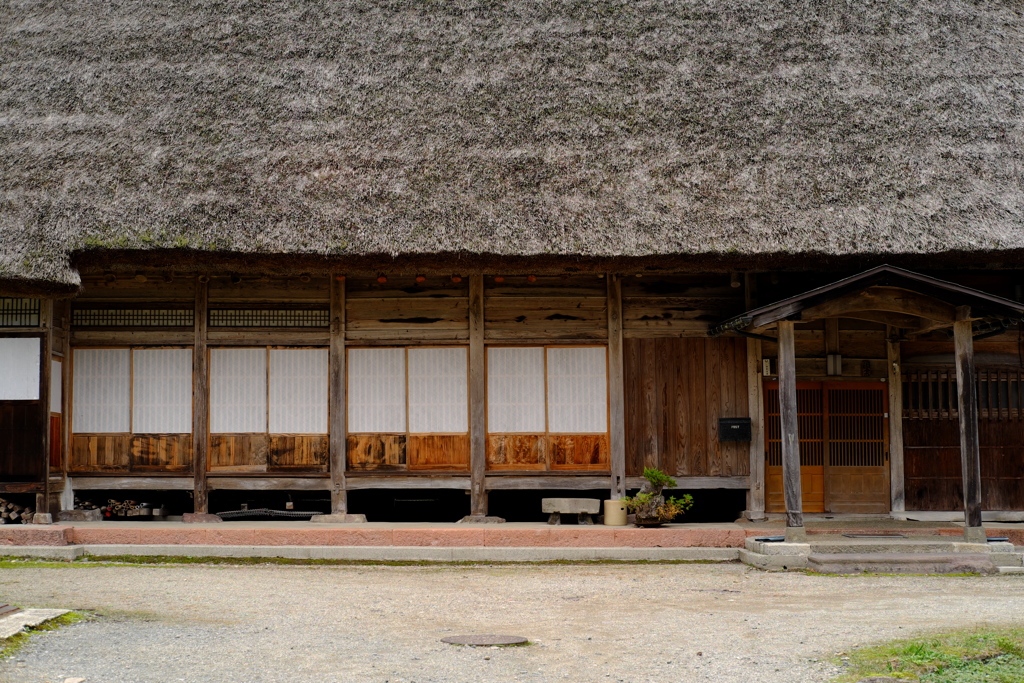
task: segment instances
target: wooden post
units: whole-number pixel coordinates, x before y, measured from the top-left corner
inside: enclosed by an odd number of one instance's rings
[[[50,388],[52,349],[53,342],[52,333],[53,300],[43,298],[40,302],[40,324],[43,332],[41,340],[40,387],[39,395],[42,418],[42,447],[44,487],[44,491],[41,497],[37,496],[35,513],[48,513],[50,505]]]
[[[891,512],[905,512],[905,483],[902,406],[902,387],[901,353],[897,328],[889,328],[889,339],[887,343],[887,357],[889,409],[889,442]]]
[[[787,541],[791,538],[790,529],[803,529],[802,499],[796,382],[795,351],[795,323],[791,321],[779,321],[778,326],[778,368],[781,424],[781,448],[783,475],[783,482],[786,510]]]
[[[470,423],[471,507],[471,517],[483,517],[487,515],[488,509],[487,492],[485,488],[486,455],[485,368],[484,329],[484,284],[482,275],[471,275],[469,281],[469,325]]]
[[[209,366],[207,350],[208,304],[208,278],[198,277],[196,287],[193,358],[193,435],[194,513],[201,515],[208,514],[207,457],[209,422]]]
[[[621,281],[616,275],[608,274],[607,281],[609,396],[610,418],[610,460],[611,482],[610,498],[616,500],[626,496],[625,447],[625,414],[623,356]]]
[[[348,513],[345,469],[347,464],[346,449],[346,413],[345,390],[346,365],[345,346],[345,281],[333,276],[330,283],[330,313],[331,317],[329,363],[329,453],[331,481],[331,514],[344,515]]]
[[[981,484],[977,389],[973,350],[973,334],[970,307],[962,306],[956,308],[956,320],[953,325],[956,369],[958,387],[961,458],[966,529],[965,534],[971,539],[971,530],[982,527],[981,510]]]
[[[747,349],[748,408],[751,421],[751,439],[749,451],[749,467],[750,487],[748,491],[747,515],[750,520],[765,519],[765,458],[764,435],[764,415],[762,369],[762,352],[760,340],[747,338]]]

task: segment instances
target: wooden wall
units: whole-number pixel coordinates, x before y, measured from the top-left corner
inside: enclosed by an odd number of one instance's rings
[[[957,420],[908,419],[904,421],[904,442],[906,505],[907,510],[919,510],[963,511],[959,425]],[[982,506],[984,510],[1024,510],[1024,422],[980,420],[979,427],[982,480]]]
[[[289,471],[326,472],[328,460],[328,435],[228,434],[211,434],[209,438],[208,455],[208,468],[210,472],[285,472]]]
[[[642,339],[632,338],[624,342],[625,403],[626,415],[626,471],[629,476],[641,475],[644,467],[656,467],[677,476],[739,476],[749,474],[749,442],[718,442],[718,421],[720,417],[749,417],[745,339],[669,338]]]
[[[498,281],[493,277],[485,277],[484,321],[484,338],[490,342],[550,341],[567,340],[607,340],[607,288],[605,279],[593,275],[558,277],[540,276],[531,281],[525,276],[510,276]]]
[[[836,352],[842,356],[842,377],[851,379],[862,378],[880,379],[887,376],[886,328],[881,324],[848,319],[834,320],[834,328],[829,330],[829,321],[822,320],[797,325],[795,332],[795,350],[797,374],[799,378],[807,380],[831,380],[836,378],[827,375],[827,354]],[[778,344],[766,340],[762,345],[762,356],[771,360],[773,372],[777,372]]]
[[[741,288],[732,286],[733,281],[728,274],[691,274],[693,275],[624,277],[622,283],[623,337],[657,337],[704,336],[709,325],[744,311],[744,296]]]
[[[46,460],[42,458],[45,426],[38,401],[1,401],[0,406],[0,478],[10,481],[40,481],[44,477]]]
[[[465,342],[469,337],[468,294],[468,277],[454,283],[451,277],[433,276],[418,284],[414,276],[389,276],[384,284],[374,278],[348,278],[346,282],[346,343],[355,345],[376,344],[401,346],[411,343],[458,341]]]

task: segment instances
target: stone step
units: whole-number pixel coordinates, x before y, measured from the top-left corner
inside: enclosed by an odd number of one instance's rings
[[[1024,574],[1024,566],[1001,566],[997,567],[999,574],[1016,574],[1020,575]]]
[[[820,573],[833,574],[878,573],[911,574],[940,574],[963,573],[994,574],[999,571],[992,560],[991,554],[985,553],[878,552],[872,553],[812,553],[807,557],[807,569]]]
[[[920,553],[930,554],[943,553],[985,553],[994,551],[996,545],[1005,551],[1002,544],[973,544],[965,543],[962,538],[952,537],[898,538],[850,538],[838,536],[818,537],[811,536],[807,539],[812,553],[825,554]]]

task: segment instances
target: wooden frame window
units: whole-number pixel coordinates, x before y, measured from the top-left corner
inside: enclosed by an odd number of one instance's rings
[[[261,347],[210,348],[210,439],[208,449],[208,469],[212,472],[258,473],[280,471],[326,471],[328,466],[329,350],[322,347]]]
[[[192,349],[179,347],[108,348],[74,348],[71,359],[69,470],[73,472],[118,472],[188,471],[192,462]]]
[[[352,470],[469,470],[469,397],[468,346],[439,347],[351,347],[346,349],[347,360],[348,464]]]
[[[487,468],[491,470],[607,470],[609,466],[608,348],[604,345],[560,346],[491,346],[487,348]]]
[[[41,341],[39,337],[0,337],[0,378],[0,401],[39,401],[40,385]]]

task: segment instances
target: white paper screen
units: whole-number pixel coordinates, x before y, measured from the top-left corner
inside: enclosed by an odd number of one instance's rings
[[[544,433],[545,427],[544,349],[539,347],[529,348],[492,348],[487,350],[488,366],[488,432],[493,433]]]
[[[132,432],[139,434],[186,434],[192,432],[193,365],[191,349],[138,349],[133,352]]]
[[[352,433],[406,432],[405,348],[386,348],[381,349],[351,349],[348,353],[348,431]]]
[[[50,391],[50,413],[62,413],[62,389],[63,385],[62,370],[62,361],[51,360]]]
[[[130,351],[126,349],[82,349],[74,351],[72,408],[73,429],[75,433],[126,433],[130,431]]]
[[[210,354],[210,433],[266,433],[267,421],[266,348],[254,349],[212,349]]]
[[[0,338],[0,400],[38,400],[39,396],[41,340],[37,337],[32,338]]]
[[[582,348],[551,348],[547,349],[548,397],[548,430],[555,433],[599,433],[607,431],[607,399],[606,350],[603,346]]]
[[[464,433],[468,431],[468,348],[451,348],[408,349],[409,402],[409,433]]]
[[[277,434],[327,434],[328,416],[328,349],[272,349],[270,353],[269,380],[269,432]]]

